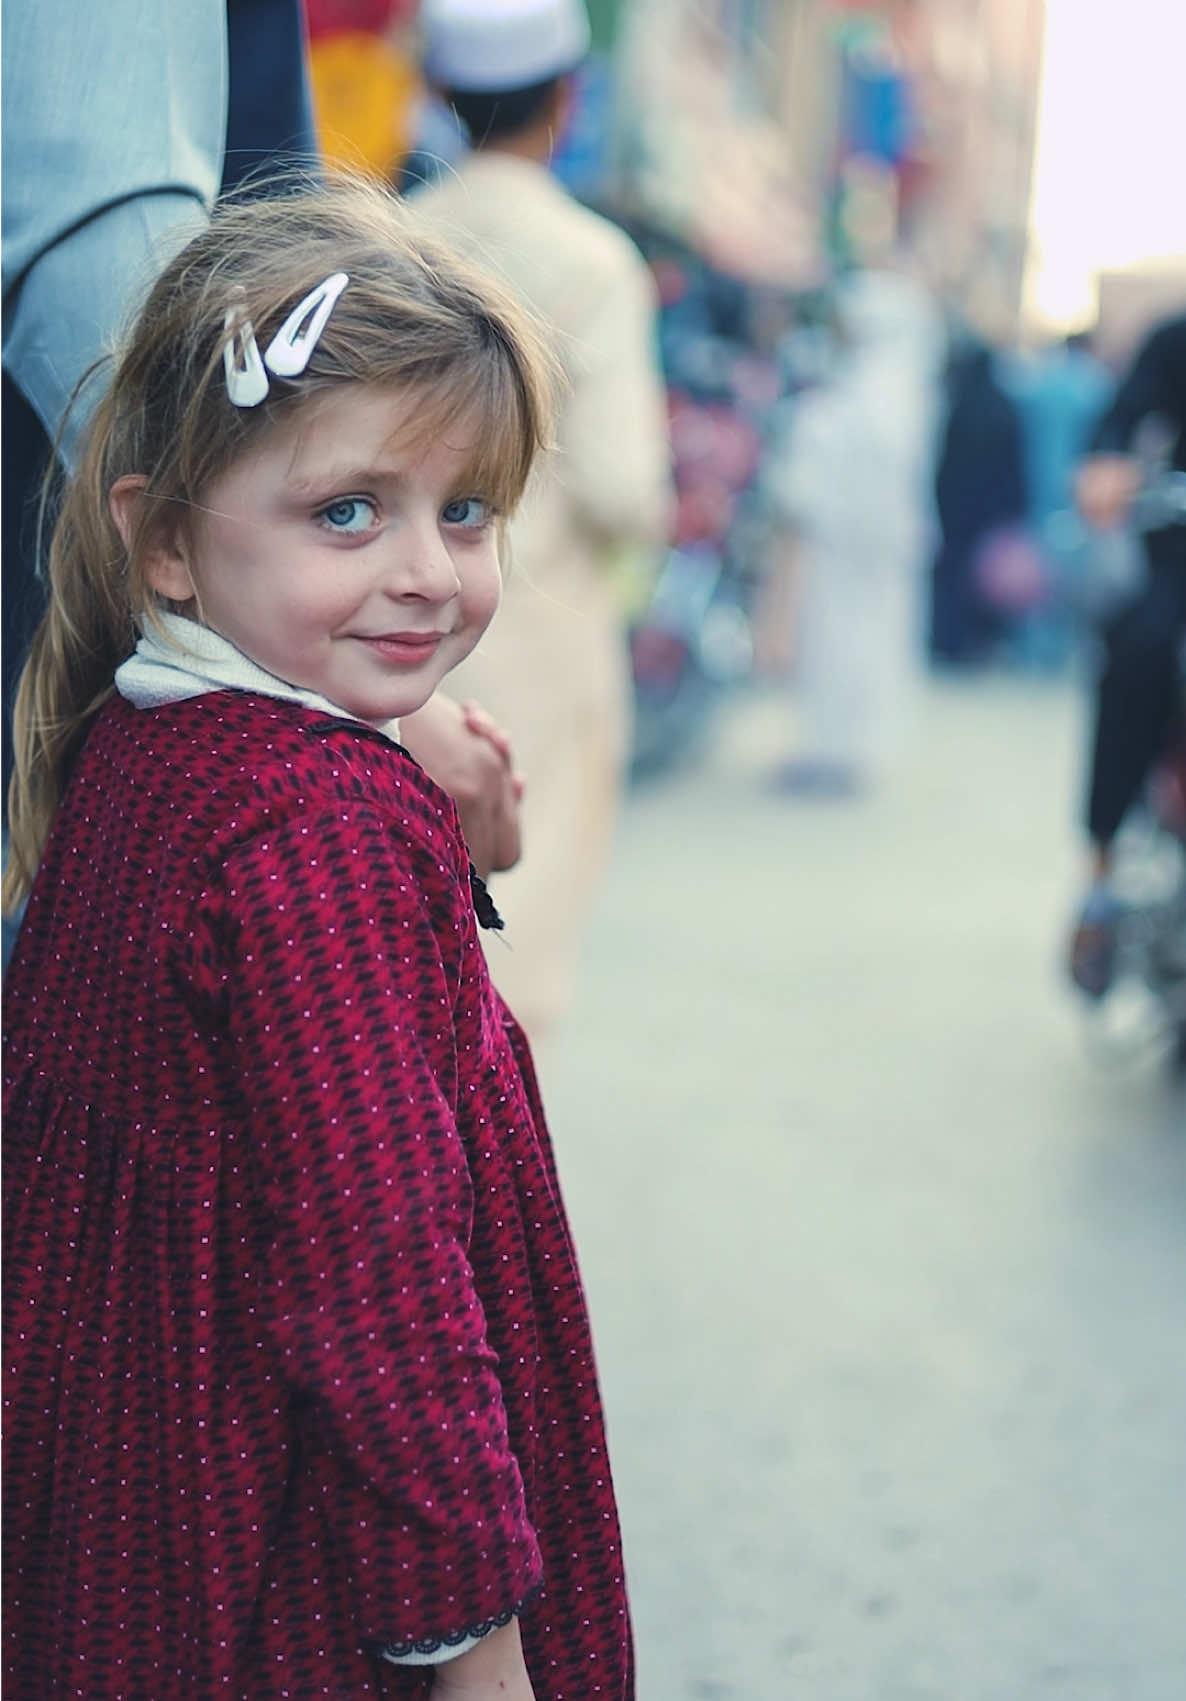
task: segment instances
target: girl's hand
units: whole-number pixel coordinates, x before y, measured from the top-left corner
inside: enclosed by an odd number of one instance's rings
[[[515,772],[508,736],[477,705],[468,704],[464,710],[439,691],[415,714],[401,719],[400,739],[434,780],[450,793],[457,803],[470,854],[481,877],[513,867],[520,857],[519,807],[524,782]]]
[[[477,736],[484,739],[501,758],[505,770],[509,777],[516,801],[521,801],[525,786],[524,776],[516,770],[510,734],[500,726],[475,702],[467,701],[462,704],[462,713],[468,730]]]
[[[465,1654],[435,1667],[429,1701],[534,1701],[534,1694],[523,1656],[518,1618],[492,1632]]]

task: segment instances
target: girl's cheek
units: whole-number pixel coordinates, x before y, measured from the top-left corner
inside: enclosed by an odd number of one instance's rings
[[[498,609],[502,594],[502,575],[495,559],[471,582],[467,599],[471,618],[487,625]]]

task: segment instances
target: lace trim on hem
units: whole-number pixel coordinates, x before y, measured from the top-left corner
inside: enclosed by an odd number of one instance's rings
[[[430,1655],[446,1648],[455,1647],[471,1640],[480,1640],[495,1630],[503,1627],[525,1610],[538,1592],[538,1588],[533,1590],[516,1605],[478,1624],[440,1638],[429,1638],[381,1645],[378,1650],[381,1657],[390,1661],[398,1661],[412,1655]]]

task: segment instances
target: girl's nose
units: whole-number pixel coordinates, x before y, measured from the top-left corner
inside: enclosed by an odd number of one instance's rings
[[[394,599],[419,598],[438,605],[453,600],[460,590],[460,582],[454,562],[437,528],[433,525],[406,529],[400,538],[384,586],[386,593]]]

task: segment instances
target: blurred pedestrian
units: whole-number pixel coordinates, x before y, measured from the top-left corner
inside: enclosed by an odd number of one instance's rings
[[[633,1700],[632,1661],[620,1542],[585,1303],[527,1047],[486,974],[477,924],[498,925],[446,797],[397,743],[398,727],[476,641],[501,594],[499,515],[512,513],[549,425],[551,366],[519,304],[376,189],[337,185],[216,211],[150,291],[82,441],[49,551],[49,603],[20,683],[8,904],[33,890],[5,993],[5,1661],[10,1694],[124,1701],[333,1696],[488,1701]]]
[[[828,378],[802,394],[792,415],[788,451],[781,479],[771,478],[770,492],[802,541],[804,579],[799,610],[798,663],[802,725],[798,756],[781,773],[782,786],[797,793],[847,793],[878,777],[900,744],[910,682],[921,667],[922,591],[933,533],[932,488],[937,385],[942,333],[937,312],[925,291],[905,275],[871,271],[849,276],[839,290],[837,309],[842,345]]]
[[[1009,362],[1006,387],[1018,406],[1022,428],[1028,525],[1037,550],[1042,582],[1042,601],[1024,622],[1021,637],[1023,658],[1047,666],[1064,661],[1072,640],[1071,610],[1078,590],[1073,576],[1082,538],[1075,514],[1074,476],[1114,389],[1110,373],[1093,352],[1089,334],[1078,333]]]
[[[1047,535],[1051,522],[1074,508],[1076,472],[1113,393],[1114,383],[1107,367],[1094,354],[1088,333],[1077,333],[1010,364],[1009,389],[1020,404],[1029,517],[1040,538]]]
[[[1157,762],[1184,728],[1181,650],[1186,627],[1186,526],[1180,520],[1151,531],[1144,541],[1147,574],[1139,590],[1109,622],[1104,634],[1104,662],[1099,678],[1086,821],[1090,843],[1088,888],[1071,946],[1071,974],[1077,985],[1091,997],[1104,997],[1113,980],[1119,905],[1112,885],[1117,835]],[[1094,435],[1093,451],[1080,468],[1077,496],[1085,520],[1098,530],[1109,533],[1128,524],[1145,472],[1136,451],[1142,426],[1156,420],[1169,433],[1168,464],[1186,475],[1186,317],[1185,313],[1161,324],[1145,340]]]
[[[514,1011],[534,1037],[543,1034],[561,1013],[570,995],[587,910],[606,861],[628,754],[631,682],[612,569],[621,550],[663,543],[669,516],[669,456],[663,391],[656,361],[654,285],[639,253],[621,230],[578,204],[551,175],[547,165],[573,100],[573,76],[589,47],[588,25],[581,0],[428,0],[422,15],[426,73],[460,117],[474,145],[455,169],[416,197],[416,204],[450,240],[461,241],[504,276],[556,333],[568,383],[554,452],[543,466],[511,531],[511,555],[502,611],[458,676],[458,688],[477,697],[511,733],[526,780],[523,864],[497,888],[511,950],[492,953],[492,972]]]
[[[255,176],[262,187],[282,168],[317,161],[298,0],[200,0],[165,12],[136,0],[120,0],[84,16],[73,4],[9,0],[5,7],[4,94],[4,678],[14,682],[43,601],[36,573],[36,509],[55,445],[68,466],[98,388],[69,402],[83,373],[106,354],[133,305],[161,266],[207,214],[215,198]],[[3,724],[5,784],[11,769],[11,719],[6,696]]]
[[[92,386],[67,408],[78,384],[107,350],[136,298],[176,247],[201,226],[218,191],[226,123],[227,35],[225,0],[199,0],[162,8],[157,0],[114,0],[100,7],[77,5],[76,0],[5,0],[3,41],[4,577],[5,775],[11,770],[9,697],[43,599],[34,572],[33,507],[53,442],[68,467],[98,387]]]
[[[962,666],[984,661],[1011,620],[1016,599],[1009,590],[994,598],[990,581],[992,545],[999,540],[1015,536],[1026,520],[1026,490],[1020,417],[997,372],[995,351],[975,338],[954,352],[948,369],[946,417],[941,436],[936,481],[936,503],[942,541],[933,568],[930,643],[933,660],[943,665]]]

